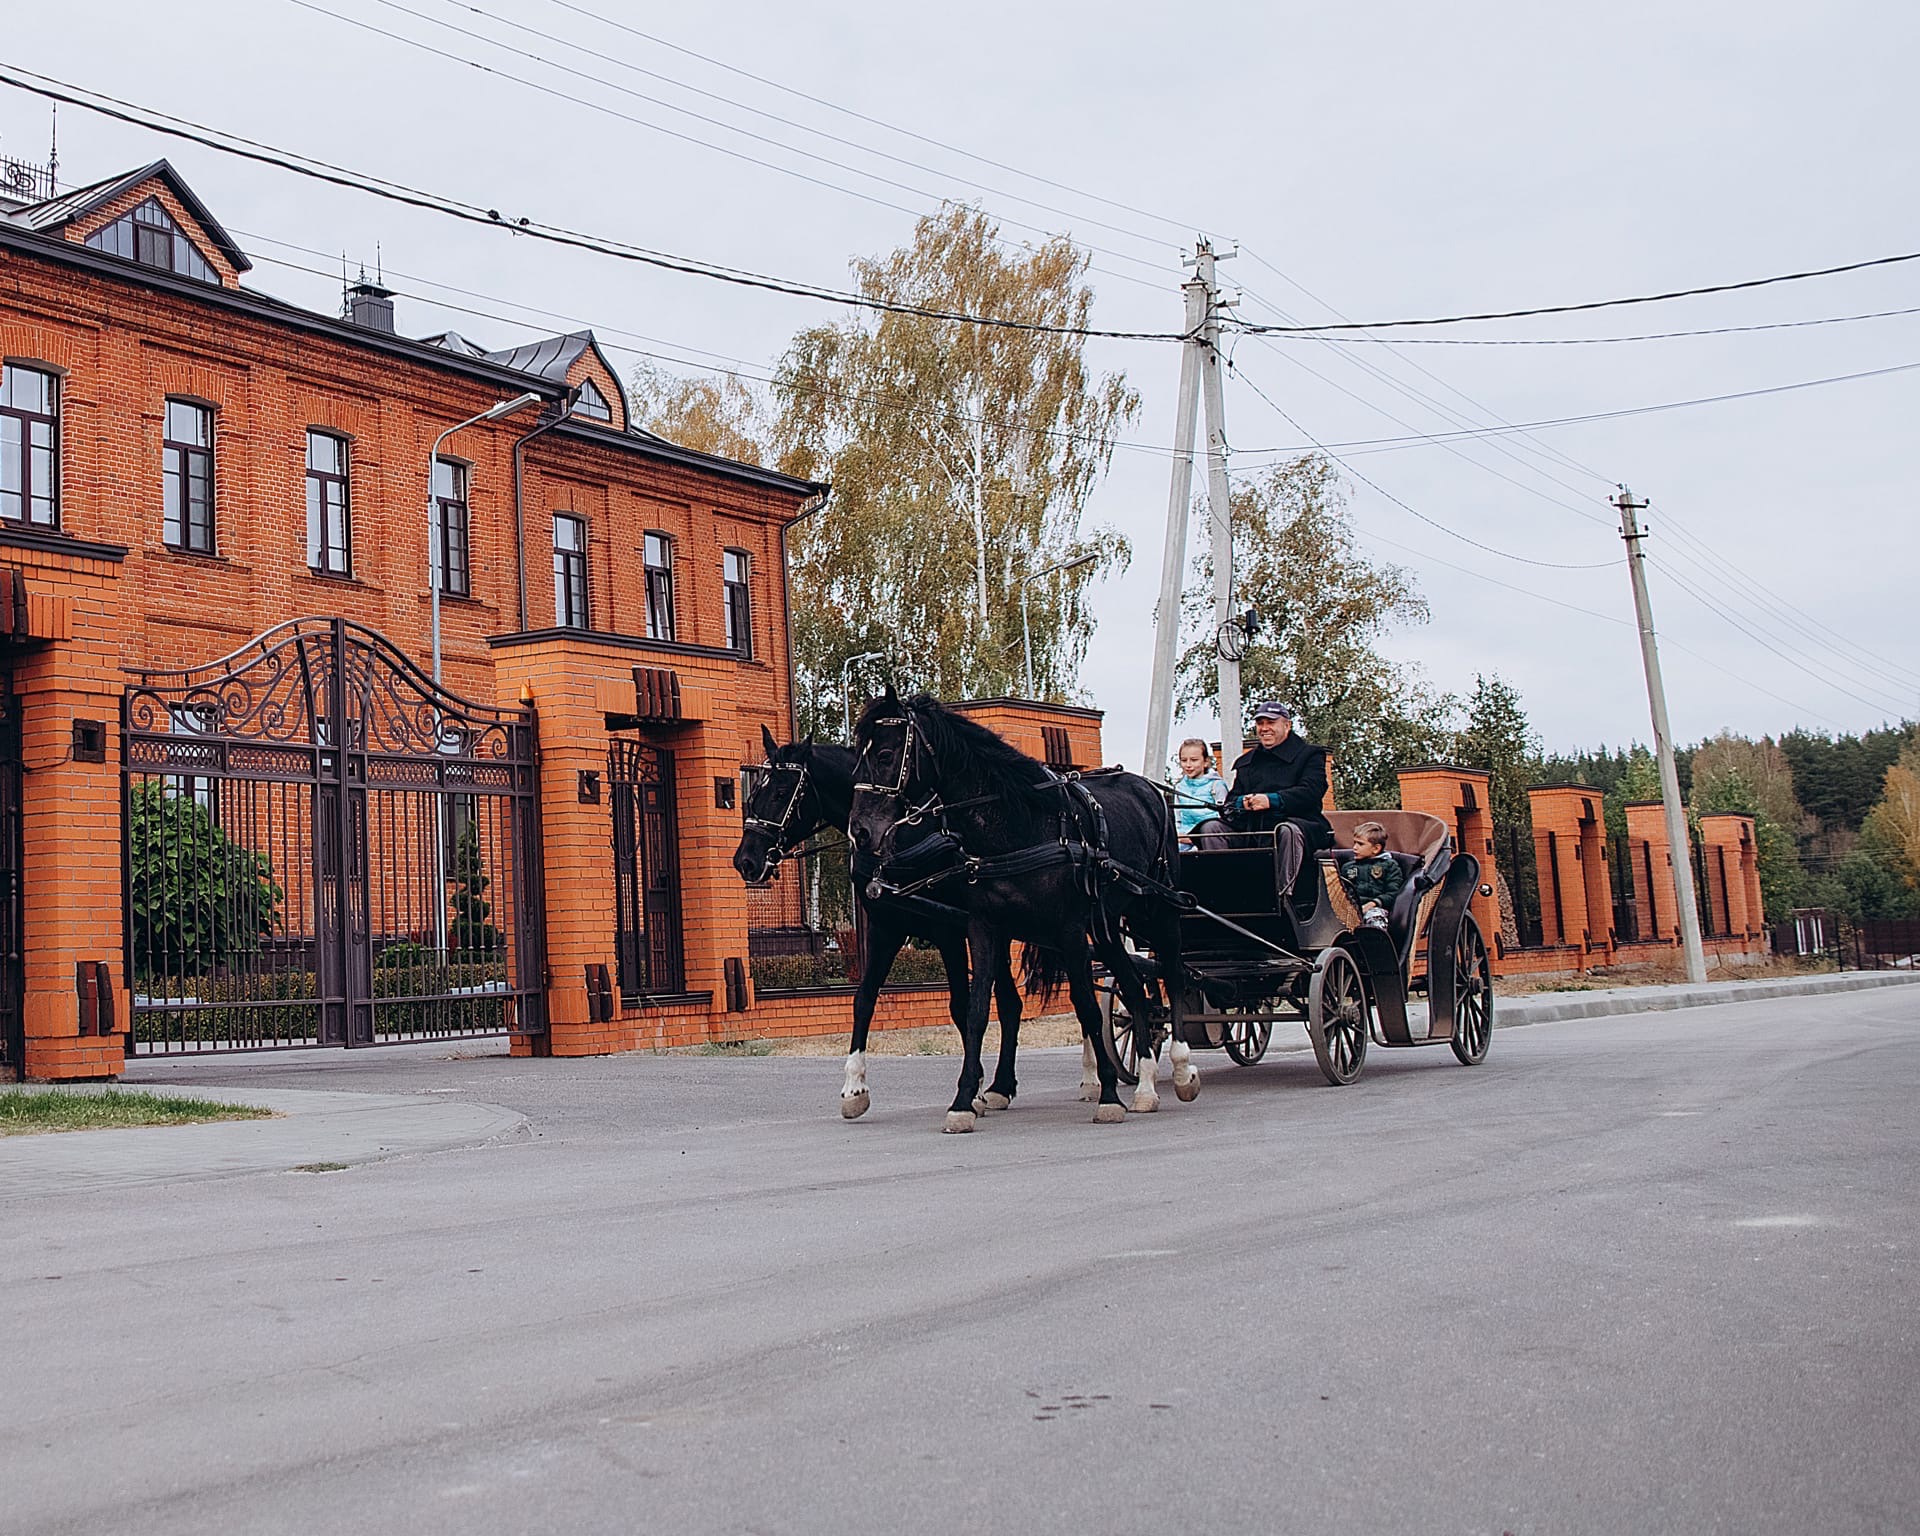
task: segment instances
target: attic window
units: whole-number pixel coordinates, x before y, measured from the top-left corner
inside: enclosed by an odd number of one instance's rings
[[[590,378],[580,383],[573,414],[596,420],[611,423],[612,414],[608,399]]]
[[[157,198],[150,197],[131,212],[87,237],[84,245],[143,265],[216,285],[219,277]]]

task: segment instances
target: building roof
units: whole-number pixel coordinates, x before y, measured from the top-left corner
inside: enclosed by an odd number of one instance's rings
[[[40,233],[56,233],[108,203],[149,179],[161,179],[182,204],[236,272],[249,271],[253,264],[165,158],[148,165],[20,208],[5,215],[8,220]]]

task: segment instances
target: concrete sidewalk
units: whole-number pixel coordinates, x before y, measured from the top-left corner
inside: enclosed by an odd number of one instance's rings
[[[496,1105],[421,1096],[255,1088],[196,1086],[165,1090],[274,1110],[275,1119],[8,1136],[0,1139],[0,1202],[167,1182],[263,1172],[286,1172],[319,1164],[353,1165],[399,1156],[475,1145],[525,1131],[526,1116]],[[30,1091],[86,1091],[26,1088]]]
[[[1853,971],[1808,976],[1617,988],[1541,993],[1521,998],[1495,998],[1495,1021],[1499,1027],[1797,997],[1907,985],[1920,980],[1920,974],[1901,971]]]

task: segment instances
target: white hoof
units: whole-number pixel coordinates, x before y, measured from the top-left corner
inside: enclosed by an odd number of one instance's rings
[[[1177,1097],[1183,1103],[1191,1103],[1197,1098],[1200,1091],[1200,1077],[1198,1071],[1190,1069],[1188,1075],[1184,1081],[1176,1074],[1174,1082],[1174,1090]]]
[[[1011,1097],[989,1090],[983,1096],[983,1101],[986,1109],[996,1111],[1004,1111],[1009,1109],[1012,1101]]]
[[[1087,1083],[1082,1082],[1079,1092],[1079,1099],[1083,1102],[1097,1102],[1100,1095],[1100,1088],[1097,1082]]]
[[[1095,1124],[1112,1124],[1123,1123],[1126,1118],[1126,1110],[1123,1105],[1116,1103],[1101,1103],[1096,1106],[1093,1118]]]
[[[948,1111],[942,1131],[949,1134],[971,1133],[975,1129],[976,1113],[968,1111]]]
[[[1144,1090],[1135,1093],[1132,1105],[1132,1112],[1140,1114],[1157,1112],[1159,1105],[1159,1098],[1157,1094]]]
[[[870,1106],[870,1093],[863,1089],[856,1093],[843,1095],[841,1101],[841,1113],[845,1119],[857,1119],[865,1113]]]

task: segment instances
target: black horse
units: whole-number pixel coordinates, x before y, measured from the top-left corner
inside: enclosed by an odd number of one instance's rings
[[[757,886],[773,879],[779,864],[810,838],[829,826],[845,832],[853,795],[855,752],[845,747],[808,741],[781,746],[763,726],[764,763],[753,772],[744,812],[744,829],[732,863],[745,882]],[[854,1021],[841,1098],[842,1115],[850,1119],[864,1114],[870,1104],[864,1056],[879,993],[907,938],[923,939],[936,945],[946,968],[951,1015],[964,1040],[970,993],[965,911],[950,904],[957,875],[910,897],[870,899],[862,888],[877,868],[863,861],[854,874],[866,953],[854,999]],[[992,959],[993,990],[1002,1032],[997,1071],[977,1108],[1005,1110],[1017,1094],[1015,1057],[1022,1010],[1022,994],[1013,977],[1008,945],[1003,941]],[[1057,978],[1057,966],[1029,947],[1025,967],[1030,991],[1049,995]],[[925,860],[940,857],[938,847],[902,847],[896,860],[903,877],[917,877]]]
[[[1128,935],[1153,951],[1177,1024],[1180,990],[1178,911],[1171,898],[1177,879],[1178,846],[1173,818],[1159,789],[1140,776],[1115,771],[1063,780],[992,732],[922,693],[902,702],[891,687],[864,712],[854,735],[860,754],[849,833],[857,854],[885,864],[897,858],[900,841],[937,829],[964,861],[968,948],[975,962],[965,1033],[966,1059],[945,1129],[957,1132],[973,1130],[989,989],[985,965],[1015,937],[1059,953],[1099,1082],[1098,1122],[1124,1120],[1115,1065],[1100,1042],[1100,1011],[1091,974],[1094,952],[1107,964],[1134,1017],[1140,1065],[1135,1111],[1157,1109],[1155,1026],[1168,1012],[1151,1000],[1123,940]],[[1175,1092],[1186,1101],[1199,1091],[1186,1047],[1176,1043]]]

